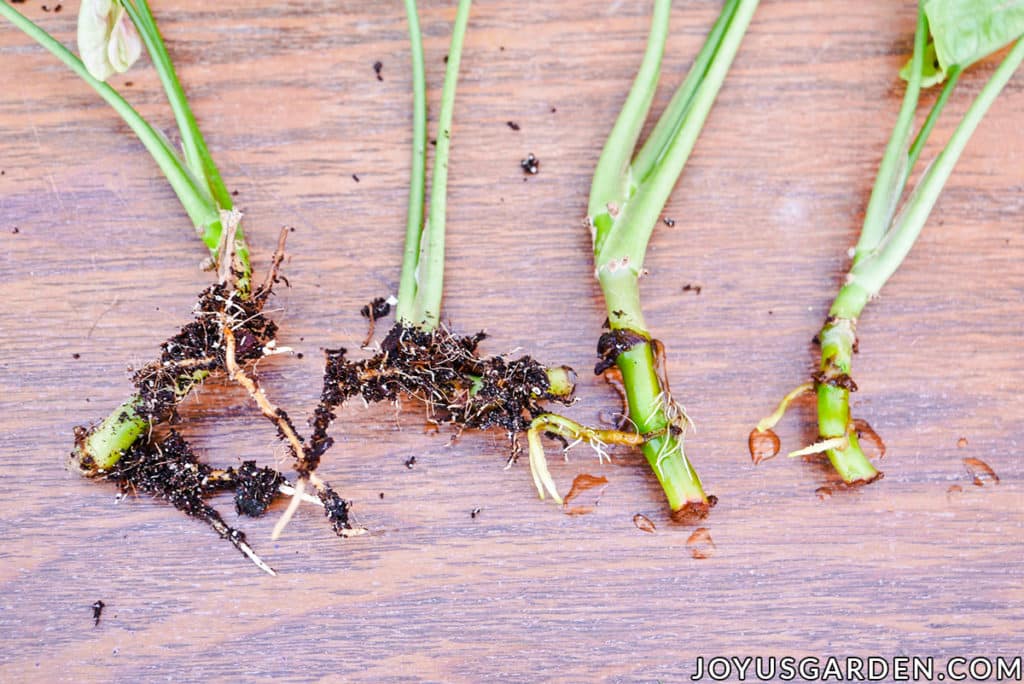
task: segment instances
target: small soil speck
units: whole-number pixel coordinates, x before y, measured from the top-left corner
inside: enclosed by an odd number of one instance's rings
[[[968,444],[968,440],[964,437],[962,437],[958,439],[957,443],[957,447],[961,449],[966,447]]]
[[[949,486],[946,491],[947,495],[947,498],[952,498],[956,495],[963,494],[963,486],[955,484]]]
[[[383,81],[382,74],[383,63],[380,61],[376,61],[373,65],[373,69],[376,75],[377,81]]]
[[[94,621],[94,626],[98,626],[101,616],[106,604],[102,600],[98,600],[91,605],[92,612],[92,617]]]
[[[555,107],[551,107],[550,112],[553,113],[557,113],[557,108]]]
[[[520,130],[520,126],[517,122],[513,121],[506,121],[507,125],[510,129],[514,131],[518,131]]]
[[[762,432],[755,427],[751,432],[748,438],[748,445],[753,464],[757,465],[763,461],[774,457],[779,453],[781,446],[781,441],[775,432],[769,429]]]
[[[382,501],[385,497],[385,493],[384,492],[380,492],[379,495],[379,497]]]
[[[11,233],[14,234],[18,234],[20,233],[20,229],[18,227],[14,227],[11,229]]]
[[[296,354],[296,358],[301,360],[302,359],[304,358],[304,354],[301,352],[297,352]]]
[[[358,175],[354,173],[351,176],[353,180],[357,183],[361,182],[360,181],[360,179]]]
[[[640,513],[638,513],[633,516],[632,520],[635,527],[642,532],[653,534],[656,530],[655,524],[646,516]]]
[[[412,456],[404,461],[405,466],[409,469],[413,468],[417,461],[416,456]]]
[[[714,553],[716,546],[707,528],[699,527],[691,534],[686,543],[694,559],[706,559],[711,557]]]
[[[539,173],[540,161],[533,153],[529,153],[527,157],[521,160],[520,165],[524,173],[531,175],[535,175]]]
[[[360,310],[360,315],[365,318],[370,319],[380,319],[388,315],[391,310],[391,304],[385,297],[376,297],[368,305],[364,305]]]
[[[689,283],[684,285],[682,289],[683,292],[693,292],[698,296],[702,293],[703,285]]]
[[[676,223],[675,219],[669,217],[665,217],[664,219],[663,217],[663,222],[666,226],[670,227],[674,227]]]
[[[483,508],[481,507],[476,507],[471,510],[470,515],[472,519],[476,519],[482,512]]]
[[[77,360],[78,359],[82,358],[81,357],[80,353],[72,353],[72,358]]]
[[[826,500],[832,497],[833,491],[831,487],[826,486],[822,486],[815,490],[815,494],[818,499],[822,501]]]

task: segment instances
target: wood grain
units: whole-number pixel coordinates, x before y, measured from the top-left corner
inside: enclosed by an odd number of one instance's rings
[[[95,95],[9,25],[0,27],[0,481],[0,681],[270,680],[677,681],[692,672],[695,655],[1017,655],[1024,640],[1024,466],[1021,459],[1024,158],[1024,75],[1016,76],[973,139],[913,254],[862,319],[855,408],[887,441],[884,481],[819,501],[826,469],[783,459],[753,467],[746,452],[747,432],[784,392],[805,378],[814,360],[810,341],[835,291],[902,94],[895,73],[909,51],[913,3],[765,0],[678,187],[652,243],[644,292],[651,328],[666,342],[673,387],[700,426],[688,447],[718,505],[706,525],[717,545],[713,557],[695,561],[685,545],[692,530],[669,523],[657,484],[639,457],[624,452],[602,467],[582,448],[551,468],[564,489],[580,471],[611,481],[593,515],[570,517],[535,497],[525,462],[504,472],[505,447],[500,434],[428,435],[416,407],[347,407],[322,471],[351,500],[370,537],[338,541],[313,509],[303,507],[280,542],[268,540],[276,515],[238,522],[280,577],[263,577],[205,527],[150,499],[114,501],[114,490],[65,471],[73,426],[100,418],[128,392],[127,366],[144,363],[183,320],[209,277],[197,268],[203,253],[175,199],[138,142]],[[275,301],[284,342],[305,355],[262,363],[261,381],[296,416],[312,409],[326,346],[356,347],[365,330],[359,306],[397,288],[410,132],[405,18],[397,3],[179,0],[154,7],[210,145],[244,211],[256,258],[266,260],[281,225],[294,226],[284,288]],[[494,2],[476,6],[466,41],[451,158],[446,316],[460,332],[487,328],[491,353],[518,349],[583,370],[574,416],[593,422],[615,395],[587,374],[604,316],[581,223],[593,165],[641,56],[648,24],[648,1]],[[211,463],[280,459],[273,432],[237,388],[211,382],[186,408],[188,435]],[[656,112],[664,106],[718,10],[718,2],[699,0],[676,6]],[[426,1],[422,8],[431,101],[437,102],[453,5]],[[147,117],[172,126],[152,69],[145,64],[114,80]],[[936,130],[941,141],[993,68],[991,61],[971,71]],[[73,41],[76,3],[53,15],[33,1],[20,7],[67,43]],[[814,435],[812,409],[804,403],[780,425],[784,446],[797,447]],[[998,486],[972,487],[961,459],[985,459],[1002,479]],[[533,151],[542,161],[541,174],[523,182],[518,160]],[[653,535],[633,527],[639,511],[658,526]],[[95,628],[89,606],[99,598],[108,606]]]

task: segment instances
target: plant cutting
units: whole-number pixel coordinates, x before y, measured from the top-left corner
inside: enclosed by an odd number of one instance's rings
[[[657,87],[670,20],[671,0],[655,0],[647,47],[636,78],[602,151],[592,180],[587,219],[593,242],[595,270],[608,310],[607,331],[599,339],[597,373],[622,390],[634,444],[639,445],[663,489],[675,519],[684,520],[705,517],[716,499],[707,495],[684,450],[684,436],[690,421],[683,407],[673,397],[665,370],[664,346],[648,330],[640,303],[639,280],[645,272],[643,264],[651,234],[693,148],[757,7],[757,0],[727,0],[688,73],[642,146],[635,149]]]
[[[135,394],[94,427],[77,429],[73,460],[84,474],[118,482],[123,491],[142,491],[167,499],[182,511],[209,524],[263,570],[274,573],[253,551],[240,531],[227,527],[219,513],[203,500],[214,491],[234,490],[237,511],[250,515],[261,515],[279,493],[320,502],[339,534],[357,533],[348,522],[347,505],[327,484],[316,478],[318,498],[309,497],[293,488],[278,471],[247,461],[236,469],[217,470],[200,462],[177,431],[163,429],[177,413],[178,404],[212,374],[223,374],[243,386],[266,417],[273,422],[298,463],[305,447],[286,413],[271,403],[247,365],[280,351],[276,344],[277,326],[262,313],[272,290],[283,255],[285,231],[281,235],[265,281],[254,288],[248,248],[238,212],[215,164],[193,114],[147,0],[83,0],[77,25],[80,58],[6,2],[0,2],[0,15],[52,53],[107,101],[139,138],[169,182],[206,247],[218,280],[200,295],[192,321],[162,345],[160,358],[134,373]],[[181,138],[182,155],[106,81],[112,74],[125,72],[140,56],[144,45],[168,97]]]
[[[311,474],[334,439],[328,434],[339,406],[356,395],[368,403],[413,398],[424,405],[431,422],[455,425],[457,430],[499,428],[505,431],[511,443],[510,465],[520,453],[518,438],[537,419],[547,422],[551,434],[576,437],[595,445],[618,438],[615,431],[592,431],[562,417],[549,417],[542,406],[545,401],[571,402],[574,375],[567,367],[546,367],[527,355],[513,360],[502,356],[482,356],[477,348],[487,335],[481,332],[466,336],[455,335],[441,321],[445,259],[447,184],[456,87],[471,4],[470,0],[460,0],[456,12],[441,97],[429,203],[426,188],[427,112],[423,47],[415,0],[406,0],[411,50],[413,97],[413,140],[405,244],[393,325],[369,359],[349,360],[346,348],[328,350],[320,405],[316,408],[309,458],[299,470]],[[531,447],[531,469],[541,498],[548,492],[561,501],[551,476]],[[390,312],[389,304],[380,298],[362,310],[371,323]],[[295,498],[279,524],[278,532],[299,503]],[[530,446],[540,438],[531,432]]]
[[[793,400],[807,392],[816,392],[819,442],[788,454],[793,457],[825,453],[842,480],[849,484],[871,483],[882,475],[863,451],[858,433],[870,428],[851,419],[850,394],[858,388],[851,376],[852,359],[858,348],[858,321],[864,309],[902,264],[922,230],[969,139],[1024,57],[1024,4],[999,0],[923,0],[919,5],[912,58],[899,74],[908,82],[897,121],[883,157],[869,201],[860,236],[852,253],[852,264],[816,339],[820,347],[820,362],[811,379],[786,395],[774,413],[762,420],[751,434],[752,446],[757,436],[770,433]],[[942,150],[923,170],[915,188],[907,193],[908,182],[939,116],[949,100],[964,70],[1016,40],[968,109]],[[943,83],[942,89],[915,134],[914,120],[923,88]]]

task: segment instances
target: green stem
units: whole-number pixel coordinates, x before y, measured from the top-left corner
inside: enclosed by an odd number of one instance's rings
[[[840,449],[831,449],[826,452],[829,459],[846,483],[870,482],[880,475],[860,447],[855,431],[851,429],[849,403],[850,390],[846,387],[821,381],[817,385],[819,436],[822,440],[847,437],[847,445]],[[819,368],[824,377],[849,376],[856,342],[856,323],[871,294],[852,282],[841,289],[829,312],[829,317],[819,334],[821,349],[821,359]]]
[[[907,148],[919,99],[922,77],[922,67],[928,30],[924,8],[919,6],[913,53],[908,82],[897,121],[883,157],[869,201],[860,237],[855,249],[855,264],[872,252],[881,241],[888,229],[905,186],[909,171]]]
[[[594,231],[594,259],[612,330],[629,330],[645,339],[620,353],[615,360],[623,379],[630,416],[638,431],[648,437],[643,447],[644,454],[658,478],[673,511],[702,515],[711,506],[697,475],[685,455],[682,438],[686,418],[671,397],[668,386],[659,374],[650,334],[645,326],[639,295],[639,279],[650,235],[706,120],[758,4],[757,0],[727,0],[686,78],[633,163],[627,165],[658,81],[658,71],[667,33],[668,3],[656,2],[650,37],[641,69],[597,165],[588,206]]]
[[[856,340],[856,322],[868,300],[877,294],[909,253],[972,134],[1005,85],[1024,59],[1024,39],[1019,39],[971,105],[943,150],[928,169],[898,215],[881,213],[882,199],[895,205],[891,197],[883,196],[885,188],[898,187],[901,195],[909,170],[918,159],[922,149],[959,76],[959,66],[949,69],[947,83],[906,154],[903,158],[903,142],[909,137],[906,110],[909,103],[916,106],[923,36],[927,30],[923,15],[919,15],[912,75],[904,105],[873,191],[869,213],[846,284],[840,291],[830,310],[830,315],[820,333],[822,381],[817,385],[819,434],[822,440],[846,437],[847,445],[842,448],[827,450],[827,456],[846,483],[869,482],[880,475],[860,448],[855,429],[851,429],[848,383],[828,383],[828,378],[849,377]],[[899,183],[891,183],[896,172],[902,175]],[[884,220],[883,233],[878,235],[878,222]],[[902,167],[897,164],[901,157],[910,163]]]
[[[924,226],[944,186],[972,135],[988,110],[1024,59],[1024,39],[1019,39],[993,74],[969,108],[946,145],[926,172],[901,212],[894,220],[892,229],[875,252],[854,266],[850,273],[851,278],[867,291],[876,294],[898,268],[909,252]]]
[[[212,157],[181,84],[153,14],[146,0],[124,1],[124,7],[141,35],[160,78],[179,129],[186,163],[200,186],[209,193],[212,200],[221,211],[230,211],[233,206],[232,198]],[[235,286],[244,294],[248,293],[251,277],[250,256],[243,229],[239,225],[235,237],[235,249],[242,271]],[[218,221],[206,226],[202,238],[216,258],[223,225]]]
[[[671,509],[677,512],[687,510],[702,515],[710,507],[699,478],[686,456],[681,434],[673,434],[672,427],[683,429],[683,425],[674,425],[665,410],[669,396],[659,377],[652,344],[645,340],[618,354],[616,364],[622,375],[630,418],[639,433],[652,436],[643,444],[642,451],[664,490]],[[613,273],[603,272],[599,280],[605,297],[611,330],[629,330],[651,340],[644,324],[640,307],[638,278],[629,270],[620,270]]]
[[[168,180],[194,225],[204,228],[212,223],[219,223],[220,217],[216,207],[196,183],[193,177],[165,139],[113,88],[90,74],[80,59],[44,30],[10,6],[7,2],[0,1],[0,14],[59,59],[96,91],[103,99],[111,105],[138,137]],[[216,246],[207,242],[208,247],[215,250]]]
[[[414,319],[415,323],[426,330],[433,330],[439,325],[444,273],[448,166],[454,103],[462,50],[471,7],[471,0],[460,0],[455,19],[442,92],[437,139],[432,178],[428,219],[425,229],[427,233],[426,253],[418,260],[419,284]]]
[[[144,414],[144,406],[140,397],[136,395],[126,401],[97,425],[85,432],[76,442],[76,448],[73,454],[83,472],[90,475],[107,470],[114,466],[138,438],[149,429],[152,423],[152,418]],[[179,398],[183,398],[210,374],[206,371],[197,371],[180,377],[178,383],[181,388]]]
[[[635,195],[618,200],[618,217],[612,217],[612,227],[599,247],[599,264],[605,264],[612,260],[628,260],[629,266],[640,273],[651,234],[693,148],[721,88],[758,4],[758,0],[741,0],[734,6],[727,3],[721,14],[727,17],[725,30],[710,36],[704,47],[713,53],[712,61],[707,67],[672,138],[644,182],[636,188]]]
[[[411,51],[413,98],[413,117],[412,154],[406,235],[396,314],[396,320],[408,324],[414,324],[417,289],[417,270],[420,254],[423,231],[426,167],[427,123],[426,82],[422,37],[415,0],[405,0]]]
[[[728,0],[708,35],[704,44],[694,61],[683,83],[674,94],[672,99],[633,161],[633,176],[639,183],[643,183],[657,167],[668,151],[670,144],[678,135],[685,122],[698,88],[705,79],[722,43],[724,35],[732,20],[739,5],[739,0]]]
[[[958,81],[960,75],[962,71],[959,66],[952,66],[947,73],[947,79],[942,91],[936,100],[909,149],[908,153],[907,174],[914,168],[922,150],[930,135],[938,118],[945,106]]]
[[[592,219],[607,213],[607,202],[620,201],[630,195],[629,186],[631,182],[629,163],[655,94],[660,76],[660,69],[668,33],[671,8],[671,0],[655,0],[647,44],[642,62],[625,101],[601,153],[592,181],[588,213]],[[603,225],[599,226],[594,244],[601,243]]]

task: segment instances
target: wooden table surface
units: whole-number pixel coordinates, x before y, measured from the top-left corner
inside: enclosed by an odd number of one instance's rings
[[[754,467],[747,452],[747,432],[786,391],[806,378],[815,358],[811,340],[839,283],[903,90],[895,74],[910,51],[914,3],[764,0],[690,161],[652,241],[643,293],[651,327],[666,344],[673,388],[699,425],[688,448],[718,506],[705,524],[715,543],[712,557],[696,560],[686,542],[694,528],[670,523],[657,483],[639,455],[623,452],[602,466],[585,447],[551,463],[563,489],[581,472],[610,480],[593,514],[572,517],[536,497],[525,460],[506,472],[502,434],[427,434],[419,408],[346,406],[321,472],[341,489],[370,536],[335,539],[315,508],[303,507],[279,542],[268,538],[282,505],[263,518],[236,520],[229,497],[216,502],[281,576],[264,576],[204,526],[147,497],[115,502],[115,487],[82,479],[64,469],[74,426],[103,417],[130,389],[126,367],[146,362],[188,316],[194,297],[211,279],[197,267],[204,254],[167,183],[126,127],[86,86],[9,25],[0,26],[0,481],[0,681],[315,680],[677,681],[692,672],[697,655],[859,655],[986,656],[1019,654],[1024,637],[1024,496],[1022,370],[1024,74],[1017,75],[976,133],[910,258],[862,319],[854,408],[888,443],[884,481],[822,499],[815,492],[831,480],[824,466],[782,458]],[[284,343],[304,355],[263,361],[260,376],[274,398],[301,417],[316,403],[324,347],[357,347],[365,332],[360,306],[396,290],[405,212],[410,105],[406,24],[400,3],[178,0],[154,7],[187,90],[229,187],[238,190],[257,264],[264,267],[281,226],[293,226],[283,287],[272,304]],[[591,422],[616,403],[614,392],[589,374],[604,314],[581,221],[596,158],[639,62],[649,24],[649,1],[500,2],[479,2],[469,26],[456,110],[451,167],[446,315],[456,331],[488,330],[487,352],[525,351],[582,370],[573,416]],[[185,405],[185,431],[205,460],[222,465],[283,459],[273,431],[238,388],[216,380]],[[718,0],[676,3],[656,111],[663,107],[719,10]],[[454,3],[425,1],[422,8],[431,102],[437,104]],[[146,61],[112,83],[166,130],[173,125],[152,70]],[[968,73],[934,136],[943,140],[993,67],[991,60]],[[18,7],[71,45],[77,2],[54,14],[33,0]],[[778,428],[785,448],[801,446],[814,436],[812,405],[803,401]],[[973,487],[965,457],[987,461],[1002,482]],[[541,159],[541,173],[525,182],[518,161],[532,151]],[[655,522],[653,535],[633,526],[636,512]],[[98,599],[108,606],[95,628],[89,606]]]

